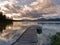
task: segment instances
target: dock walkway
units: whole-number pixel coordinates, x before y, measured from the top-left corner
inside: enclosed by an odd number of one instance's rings
[[[37,45],[38,39],[37,41],[36,29],[34,28],[29,28],[31,29],[27,29],[19,39],[14,43],[11,45]]]

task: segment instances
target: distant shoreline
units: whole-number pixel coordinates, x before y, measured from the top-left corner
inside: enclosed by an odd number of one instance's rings
[[[53,23],[60,24],[60,21],[42,21],[30,20],[26,21],[28,20],[13,20],[13,22],[36,22],[44,24],[47,23],[51,23],[49,24]]]
[[[39,21],[41,20],[11,20],[14,21]],[[42,22],[54,22],[56,21],[40,21]],[[59,22],[58,20],[57,22]]]

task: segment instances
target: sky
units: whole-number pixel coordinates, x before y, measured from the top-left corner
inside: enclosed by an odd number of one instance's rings
[[[58,4],[60,4],[60,0],[56,0],[54,1]]]
[[[57,17],[55,18],[60,18],[60,12],[59,14],[60,8],[60,0],[0,0],[0,11],[2,11],[6,16],[11,18],[11,17],[15,18],[16,17],[22,18],[22,17],[26,18],[24,17],[28,17],[28,19],[33,18],[42,18],[40,17],[45,18],[53,18]]]

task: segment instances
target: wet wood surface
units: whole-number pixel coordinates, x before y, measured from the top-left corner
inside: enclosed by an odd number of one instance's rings
[[[37,41],[36,29],[32,28],[30,29],[25,31],[21,37],[14,43],[11,45],[37,45],[38,39]]]

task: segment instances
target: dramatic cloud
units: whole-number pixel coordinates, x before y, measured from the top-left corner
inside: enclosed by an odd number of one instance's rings
[[[5,14],[9,14],[9,16],[16,15],[14,14],[19,15],[19,13],[21,13],[22,8],[19,6],[15,4],[17,3],[6,1],[4,1],[4,2],[0,4],[0,10],[1,8],[0,12],[1,11]],[[16,1],[15,0],[15,2],[16,2]]]
[[[43,16],[46,17],[48,16],[46,15],[55,16],[56,16],[55,13],[57,13],[57,5],[51,0],[38,0],[35,2],[31,3],[29,7],[30,7],[31,11],[30,12],[26,11],[29,13],[25,14],[29,16],[34,18],[39,17],[43,17],[41,16],[45,15],[47,16]],[[51,14],[52,14],[53,15],[51,15]],[[33,16],[31,16],[31,15],[32,15]]]
[[[2,0],[4,1],[1,0],[2,3],[0,5],[0,11],[2,11],[5,15],[6,13],[6,16],[14,18],[20,18],[25,17],[23,18],[28,17],[30,18],[28,19],[32,18],[36,18],[40,17],[38,18],[43,17],[49,17],[56,16],[60,14],[59,12],[60,6],[55,4],[54,1],[55,0]]]

